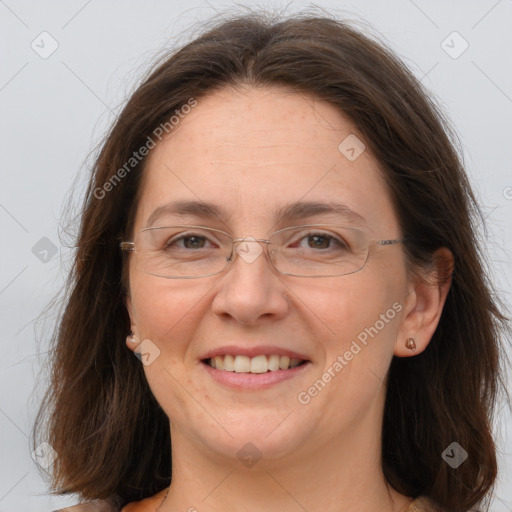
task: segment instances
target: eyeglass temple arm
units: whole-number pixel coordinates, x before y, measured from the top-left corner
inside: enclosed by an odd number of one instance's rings
[[[406,241],[405,237],[404,239],[397,239],[379,240],[375,241],[376,244],[381,245],[391,245],[404,242]]]
[[[134,242],[121,242],[120,245],[120,249],[123,251],[134,251],[135,249],[135,247]]]

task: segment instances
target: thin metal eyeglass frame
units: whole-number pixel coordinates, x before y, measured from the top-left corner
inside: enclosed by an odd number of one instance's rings
[[[265,252],[268,260],[276,271],[283,275],[287,275],[295,277],[338,277],[359,272],[365,267],[369,257],[369,248],[374,245],[387,246],[405,242],[406,238],[396,239],[368,240],[368,244],[366,248],[366,257],[362,266],[358,269],[348,273],[329,275],[310,275],[294,274],[282,272],[276,268],[269,253],[268,249],[269,239],[253,239],[253,237],[239,238],[234,238],[226,232],[218,229],[205,226],[193,225],[171,225],[169,226],[154,226],[143,228],[138,233],[145,231],[178,227],[183,228],[195,228],[222,233],[232,240],[231,252],[224,268],[215,273],[197,276],[166,276],[145,272],[150,275],[167,279],[193,279],[217,275],[225,271],[236,258],[233,254],[236,253],[235,248],[235,243],[247,242],[252,242],[265,243],[267,250]],[[312,227],[335,227],[360,231],[365,231],[359,228],[349,226],[333,224],[309,224],[305,225],[293,226],[274,231],[270,236],[271,238],[277,233],[288,230]],[[128,252],[136,252],[135,241],[120,241],[120,247],[121,251]]]

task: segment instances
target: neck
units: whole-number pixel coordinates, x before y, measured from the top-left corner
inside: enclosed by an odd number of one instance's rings
[[[270,512],[286,510],[299,512],[318,510],[325,512],[404,512],[412,500],[396,491],[387,484],[380,464],[381,446],[380,421],[370,412],[349,431],[336,438],[302,447],[299,451],[278,460],[259,459],[252,467],[247,467],[236,458],[228,458],[208,453],[206,448],[200,449],[178,430],[173,428],[173,471],[172,484],[166,499],[162,502],[159,512],[169,512],[179,510],[194,512],[221,512],[227,509],[248,512],[259,510]]]

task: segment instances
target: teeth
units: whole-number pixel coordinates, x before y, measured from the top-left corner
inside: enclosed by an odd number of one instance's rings
[[[267,356],[263,355],[256,356],[251,358],[243,355],[232,355],[228,354],[223,356],[216,356],[207,362],[213,368],[226,371],[233,371],[239,373],[253,373],[258,374],[270,371],[285,370],[299,366],[302,362],[302,360],[285,356],[280,356],[276,354]]]
[[[224,368],[222,368],[226,371],[234,371],[235,369],[235,362],[234,364],[235,358],[231,355],[227,355],[225,356],[224,357]]]
[[[268,361],[266,356],[262,355],[261,356],[253,357],[250,362],[250,369],[251,373],[264,373],[268,371]]]
[[[274,371],[279,370],[279,363],[280,359],[279,355],[274,354],[269,356],[268,361],[268,368],[270,371]]]
[[[234,371],[240,373],[245,373],[250,372],[251,365],[251,361],[249,357],[240,355],[237,355],[234,360]]]
[[[286,356],[281,356],[279,362],[279,368],[283,370],[285,370],[289,368],[290,358]]]

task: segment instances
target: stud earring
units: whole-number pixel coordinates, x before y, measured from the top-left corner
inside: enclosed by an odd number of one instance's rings
[[[132,330],[128,336],[127,335],[126,341],[129,343],[136,343],[138,342],[135,337],[135,335],[133,331]]]
[[[405,344],[406,348],[412,351],[413,353],[416,349],[416,344],[414,338],[408,338]]]

